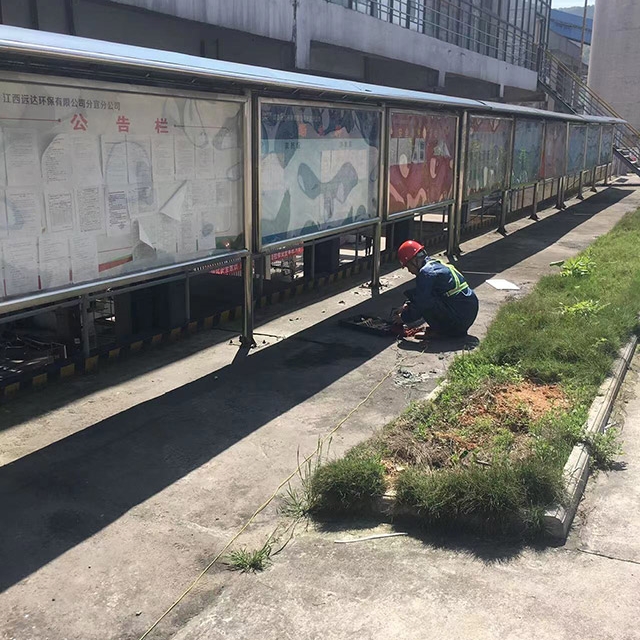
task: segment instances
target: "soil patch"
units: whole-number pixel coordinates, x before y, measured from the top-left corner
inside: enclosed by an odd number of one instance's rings
[[[402,417],[384,431],[376,444],[383,452],[382,461],[387,478],[391,483],[407,467],[419,467],[437,469],[471,464],[490,465],[492,460],[497,454],[506,455],[513,460],[523,459],[530,454],[532,439],[531,426],[548,414],[567,410],[571,404],[560,386],[523,381],[518,383],[485,386],[470,396],[463,406],[454,412],[443,411],[437,402],[431,406],[423,405],[424,418],[422,426],[416,427],[415,417],[408,419]]]

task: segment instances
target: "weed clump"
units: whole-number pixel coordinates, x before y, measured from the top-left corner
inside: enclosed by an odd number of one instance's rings
[[[272,545],[269,540],[264,546],[256,550],[250,551],[245,548],[239,549],[231,552],[227,558],[226,563],[231,569],[245,573],[250,572],[256,573],[263,570],[271,563]]]
[[[615,467],[616,459],[622,452],[622,447],[619,441],[619,431],[615,428],[610,428],[602,433],[590,434],[581,439],[587,448],[592,459],[592,467],[597,470],[610,470]]]

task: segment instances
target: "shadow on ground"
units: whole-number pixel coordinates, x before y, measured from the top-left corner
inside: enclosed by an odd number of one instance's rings
[[[619,202],[634,191],[626,187],[611,187],[585,200],[572,205],[566,209],[535,223],[508,234],[497,242],[468,253],[463,253],[456,263],[457,268],[464,273],[470,285],[475,288],[487,280],[547,248],[603,210]]]
[[[314,396],[388,347],[390,340],[340,329],[337,322],[348,314],[362,313],[383,316],[401,301],[401,290],[393,289],[246,358],[238,357],[234,362],[202,378],[118,414],[0,468],[0,511],[3,523],[0,529],[0,588],[7,588],[121,517],[124,513],[172,484],[273,419]],[[514,233],[503,240],[462,257],[462,269],[497,272],[545,248],[589,218],[572,215],[574,208],[592,215],[626,196],[624,189],[610,189],[582,204]],[[45,403],[38,403],[17,412],[21,420],[52,409]],[[183,358],[191,352],[188,339],[173,351]],[[54,393],[49,396],[52,406],[61,406]],[[123,373],[118,380],[126,380],[132,374]],[[106,385],[114,384],[111,376]]]
[[[400,518],[386,518],[371,516],[364,516],[337,520],[333,518],[316,520],[315,525],[318,531],[324,534],[335,534],[337,540],[354,539],[371,535],[373,529],[382,524],[391,525],[391,533],[405,533],[430,548],[454,552],[477,559],[488,565],[505,564],[517,558],[525,549],[542,552],[551,547],[559,546],[557,542],[545,539],[535,540],[518,535],[487,533],[483,535],[469,531],[451,529],[431,530],[412,519]],[[347,544],[368,544],[364,541]]]

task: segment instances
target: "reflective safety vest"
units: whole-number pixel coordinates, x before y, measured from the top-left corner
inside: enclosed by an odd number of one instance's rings
[[[450,297],[454,296],[463,291],[469,289],[468,283],[464,280],[464,276],[452,265],[444,262],[435,258],[431,258],[430,261],[439,263],[450,270],[453,279],[455,284],[455,287],[445,293],[445,296]]]

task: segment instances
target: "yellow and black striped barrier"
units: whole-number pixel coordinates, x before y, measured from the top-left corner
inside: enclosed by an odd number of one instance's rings
[[[191,334],[212,329],[242,318],[243,308],[239,305],[233,308],[160,332],[140,337],[136,337],[130,342],[111,346],[91,356],[59,361],[47,366],[42,370],[19,373],[0,382],[0,399],[8,400],[14,397],[21,391],[32,388],[41,388],[54,381],[69,379],[80,374],[97,372],[102,364],[115,361],[166,343],[172,343]],[[263,309],[350,278],[370,270],[372,265],[372,257],[360,259],[356,264],[345,265],[334,273],[301,283],[293,283],[288,288],[263,296],[256,300],[256,309]],[[396,259],[396,253],[386,252],[381,256],[382,264]]]

